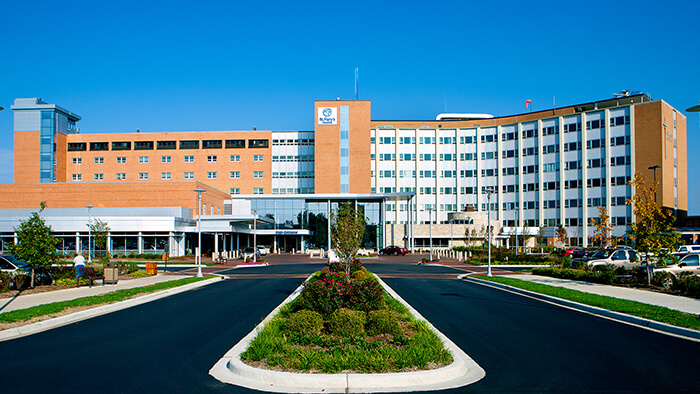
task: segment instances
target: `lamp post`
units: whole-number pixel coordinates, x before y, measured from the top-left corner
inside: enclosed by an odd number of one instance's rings
[[[432,232],[432,205],[428,207],[429,215],[429,229],[430,249],[430,260],[432,263],[433,259],[433,251]]]
[[[487,221],[488,243],[488,265],[487,276],[490,277],[492,276],[491,265],[491,234],[490,211],[490,202],[491,196],[494,192],[493,187],[485,187],[485,191],[487,195]]]
[[[196,257],[198,269],[197,273],[197,277],[202,277],[201,262],[201,227],[202,203],[202,199],[201,194],[206,191],[202,187],[197,187],[199,188],[193,190],[198,193],[198,205],[199,213],[197,218],[198,240],[197,254]]]
[[[257,209],[253,209],[254,218],[254,222],[253,237],[254,235],[253,250],[254,248],[253,257],[254,263],[257,263],[257,253],[258,253],[256,236],[257,236],[256,232],[257,214]]]
[[[88,228],[89,232],[88,241],[88,264],[92,264],[91,257],[91,213],[92,205],[87,205],[88,211]]]
[[[662,166],[658,164],[656,165],[655,165],[648,167],[648,169],[653,170],[653,176],[655,187],[655,193],[654,198],[655,204],[657,200],[656,183],[656,169],[661,167]]]

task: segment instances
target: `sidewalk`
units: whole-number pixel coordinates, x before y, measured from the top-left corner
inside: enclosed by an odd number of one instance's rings
[[[646,290],[621,287],[577,281],[527,274],[514,274],[507,277],[536,283],[576,290],[587,293],[613,297],[615,298],[636,301],[641,303],[665,307],[676,310],[696,315],[700,315],[700,300],[692,298],[665,294]]]
[[[103,294],[123,289],[137,288],[188,277],[191,275],[159,274],[155,276],[126,280],[121,280],[116,284],[111,285],[93,284],[92,288],[85,286],[64,289],[34,294],[22,295],[12,298],[0,298],[0,313],[56,302],[72,300],[78,298]]]

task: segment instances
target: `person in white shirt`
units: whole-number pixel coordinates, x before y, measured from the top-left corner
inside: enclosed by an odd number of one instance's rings
[[[82,253],[79,253],[74,259],[74,267],[76,270],[76,277],[78,277],[82,275],[85,267],[85,259],[82,255]]]

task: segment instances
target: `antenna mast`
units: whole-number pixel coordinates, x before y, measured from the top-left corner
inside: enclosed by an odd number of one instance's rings
[[[358,100],[359,94],[359,68],[356,68],[355,71],[355,100]]]

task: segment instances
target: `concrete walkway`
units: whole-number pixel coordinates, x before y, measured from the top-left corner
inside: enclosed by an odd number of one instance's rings
[[[646,290],[637,289],[614,286],[542,276],[526,274],[515,274],[507,277],[536,283],[576,290],[583,292],[639,302],[641,303],[660,306],[696,315],[700,315],[700,300],[692,298],[665,294]]]
[[[33,294],[21,295],[11,298],[0,298],[0,313],[46,304],[63,301],[73,300],[78,298],[103,294],[123,289],[137,288],[188,277],[191,275],[159,274],[155,276],[125,280],[120,280],[117,284],[109,285],[102,285],[101,281],[91,287],[85,286],[64,289]]]

